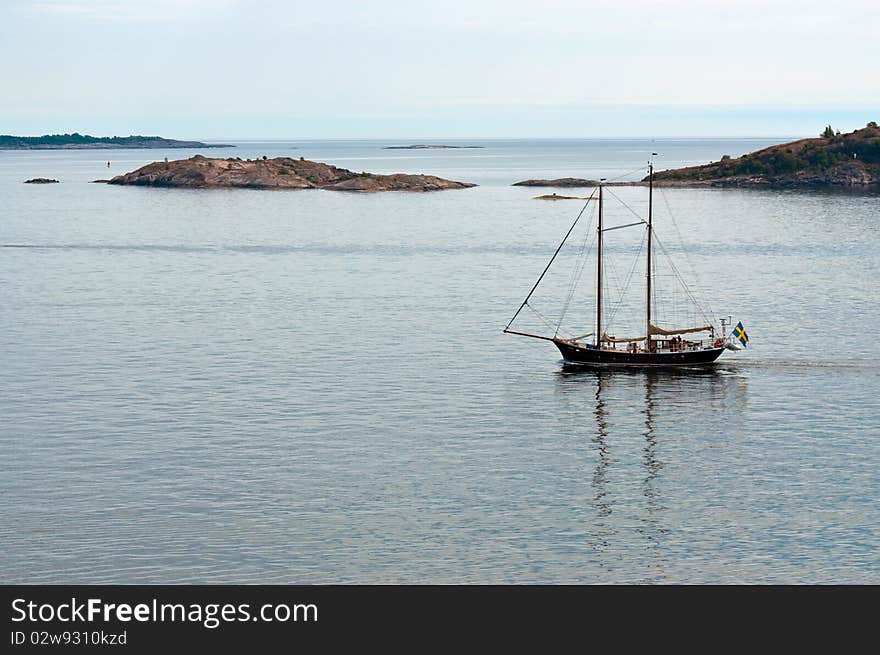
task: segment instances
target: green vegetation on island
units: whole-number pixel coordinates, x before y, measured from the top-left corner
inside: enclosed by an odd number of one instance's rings
[[[70,134],[58,134],[35,137],[0,135],[0,149],[26,150],[31,149],[143,149],[166,148],[204,148],[235,147],[228,144],[208,144],[196,141],[182,141],[155,136],[145,136],[133,135],[125,137],[97,137],[75,133]]]
[[[818,138],[811,138],[773,146],[735,158],[724,155],[720,161],[699,166],[655,172],[655,183],[671,186],[728,186],[777,188],[800,187],[868,187],[880,185],[880,129],[875,121],[871,121],[866,127],[846,134],[835,131],[829,124]]]

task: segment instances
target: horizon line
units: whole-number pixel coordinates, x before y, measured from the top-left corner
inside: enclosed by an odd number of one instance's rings
[[[382,136],[356,137],[339,136],[335,137],[252,137],[232,136],[218,137],[210,136],[188,137],[186,140],[256,142],[321,141],[443,141],[458,141],[479,140],[483,141],[526,140],[560,141],[567,140],[679,140],[723,139],[734,140],[763,139],[793,139],[814,138],[808,135],[757,134],[753,135],[678,135],[656,136],[496,136],[425,136],[391,137]],[[821,138],[817,134],[815,138]]]

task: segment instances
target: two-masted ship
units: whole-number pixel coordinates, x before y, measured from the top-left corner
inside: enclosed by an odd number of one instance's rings
[[[748,338],[741,322],[728,334],[729,318],[720,320],[719,330],[711,323],[689,327],[664,329],[656,323],[652,303],[654,229],[653,222],[654,189],[653,176],[653,164],[649,164],[648,204],[647,219],[625,225],[605,226],[603,219],[604,184],[600,181],[590,200],[598,202],[598,215],[596,239],[596,275],[595,332],[576,337],[565,338],[556,333],[550,336],[510,329],[516,318],[526,306],[559,253],[583,213],[582,210],[512,319],[504,329],[505,333],[553,341],[567,363],[595,366],[658,367],[685,367],[712,365],[725,350],[740,350],[748,345]],[[620,338],[607,334],[603,314],[603,235],[609,231],[640,225],[646,226],[646,265],[644,305],[644,332],[642,336]]]

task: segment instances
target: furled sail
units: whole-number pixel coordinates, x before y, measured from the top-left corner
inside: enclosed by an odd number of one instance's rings
[[[675,329],[669,329],[669,330],[661,328],[651,323],[649,326],[649,335],[674,335],[706,331],[711,331],[713,330],[712,326],[693,327],[689,328]]]
[[[639,337],[627,338],[618,338],[613,336],[609,336],[607,333],[603,333],[601,341],[609,343],[625,343],[642,341],[646,340],[644,336]]]

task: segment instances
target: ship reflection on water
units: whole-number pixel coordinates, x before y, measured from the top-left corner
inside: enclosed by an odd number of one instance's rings
[[[617,540],[630,542],[634,533],[639,535],[646,556],[652,560],[642,572],[655,570],[657,580],[663,578],[664,549],[669,546],[667,536],[675,522],[669,517],[685,510],[675,506],[688,491],[679,486],[680,472],[685,469],[688,475],[698,473],[687,469],[694,460],[690,453],[709,447],[724,447],[713,439],[724,425],[726,432],[742,420],[747,402],[747,374],[733,366],[686,370],[596,369],[564,364],[558,374],[558,391],[562,394],[567,420],[580,419],[585,444],[590,446],[585,458],[585,478],[591,481],[591,506],[584,509],[589,518],[585,530],[589,536],[587,545],[598,557],[600,567],[610,563],[602,561],[615,552]]]

